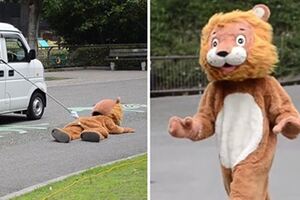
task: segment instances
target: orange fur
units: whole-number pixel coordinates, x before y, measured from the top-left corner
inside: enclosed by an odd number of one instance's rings
[[[115,105],[110,113],[109,115],[108,113],[108,117],[110,117],[114,122],[115,123],[118,125],[120,125],[121,122],[123,117],[123,112],[121,104],[120,105],[119,103]]]
[[[62,129],[57,128],[52,131],[52,135],[57,141],[62,142],[67,142],[71,140],[82,138],[83,140],[90,141],[96,141],[102,139],[107,138],[109,134],[114,134],[129,133],[134,132],[134,129],[126,127],[121,127],[120,125],[123,118],[123,113],[122,106],[119,99],[115,100],[110,99],[106,99],[97,103],[94,107],[92,112],[93,116],[85,117],[81,117],[78,119],[67,125]],[[61,140],[60,137],[64,138],[66,137],[61,136],[65,134],[70,140]]]
[[[228,13],[222,13],[214,15],[203,29],[201,39],[200,63],[207,75],[210,82],[201,98],[198,111],[193,117],[182,118],[174,116],[169,120],[169,133],[174,137],[190,139],[194,141],[205,139],[217,132],[220,145],[220,158],[225,188],[230,200],[271,200],[268,191],[268,177],[275,151],[277,140],[277,134],[281,133],[290,140],[296,138],[300,132],[300,116],[288,95],[280,85],[277,80],[269,75],[273,70],[278,59],[276,49],[272,42],[272,27],[266,21],[270,15],[269,9],[264,5],[256,5],[252,11],[235,11]],[[227,57],[226,52],[237,47],[240,52],[247,51],[247,56],[240,65],[236,66],[226,62],[235,62],[226,59],[225,65],[219,57]],[[241,31],[247,36],[253,34],[246,43],[241,46],[237,43],[236,30]],[[241,137],[241,134],[248,134],[252,137],[259,138],[256,146],[249,152],[242,144],[252,145],[251,141],[245,137]],[[242,156],[238,152],[239,148],[243,148],[243,153],[247,152],[246,156],[233,165],[228,164],[237,155]],[[262,126],[260,130],[247,132],[247,127],[257,127]],[[249,24],[251,28],[247,33],[245,28],[240,28],[241,25]],[[249,97],[254,102],[242,101]],[[261,124],[256,121],[257,117],[261,120]],[[211,59],[212,67],[207,59]],[[252,113],[256,109],[260,112]],[[239,121],[244,117],[245,121]],[[244,106],[249,106],[247,110]]]

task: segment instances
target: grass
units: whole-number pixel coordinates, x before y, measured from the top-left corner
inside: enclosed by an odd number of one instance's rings
[[[122,161],[109,165],[92,169],[78,175],[72,176],[62,181],[48,185],[21,196],[14,198],[16,200],[89,200],[147,200],[147,154],[123,161]]]

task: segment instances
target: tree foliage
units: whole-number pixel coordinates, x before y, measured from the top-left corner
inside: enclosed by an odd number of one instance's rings
[[[147,0],[76,0],[72,1],[68,0],[44,0],[44,17],[49,23],[52,29],[54,29],[58,35],[62,36],[67,43],[72,44],[93,44],[116,43],[146,43],[147,39]]]
[[[246,1],[226,0],[222,1],[218,0],[189,0],[185,1],[179,0],[151,0],[151,51],[152,55],[197,55],[199,51],[199,37],[201,29],[207,22],[214,13],[231,11],[235,9],[245,10],[249,10],[256,4],[263,3],[269,6],[271,13],[270,21],[274,30],[274,41],[278,49],[281,61],[278,65],[277,72],[281,75],[285,75],[291,72],[296,73],[300,73],[300,14],[299,9],[300,5],[300,1],[296,0],[252,0]]]

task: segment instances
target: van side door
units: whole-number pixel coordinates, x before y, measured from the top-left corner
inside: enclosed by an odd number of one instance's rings
[[[23,75],[29,79],[29,63],[27,59],[28,50],[25,45],[22,41],[21,37],[17,34],[8,34],[4,35],[6,47],[7,55],[7,63],[14,69],[7,68],[6,89],[8,95],[9,93],[10,101],[10,111],[19,110],[23,109],[26,110],[30,96],[30,88],[31,86],[29,82],[28,82],[14,70],[15,69]]]
[[[7,95],[6,97],[6,79],[7,67],[4,63],[0,62],[0,113],[2,113],[8,111],[9,107],[9,99]],[[6,54],[5,42],[4,38],[0,37],[0,58],[4,60],[6,60],[6,57],[5,52]]]

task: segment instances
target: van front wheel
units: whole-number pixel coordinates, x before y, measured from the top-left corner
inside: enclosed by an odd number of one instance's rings
[[[32,120],[36,120],[41,118],[44,112],[45,104],[44,105],[45,100],[43,95],[42,94],[37,92],[32,95],[26,114],[28,119]]]

